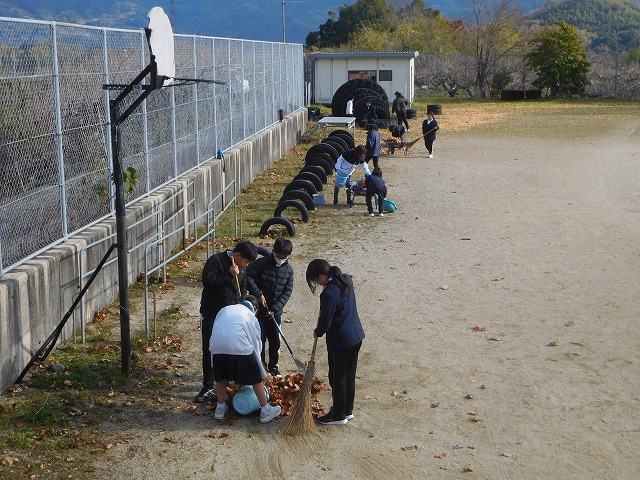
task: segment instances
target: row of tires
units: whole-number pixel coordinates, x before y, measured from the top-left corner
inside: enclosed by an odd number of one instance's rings
[[[297,210],[303,223],[309,222],[309,211],[315,209],[314,195],[322,191],[329,178],[334,172],[334,166],[339,156],[347,150],[355,148],[355,141],[351,133],[345,130],[334,130],[327,138],[309,148],[305,157],[305,165],[285,188],[272,217],[264,222],[260,230],[260,235],[267,235],[272,227],[284,227],[289,236],[295,236],[295,226],[291,219],[282,214],[291,209]]]
[[[389,99],[383,87],[371,80],[367,79],[355,79],[347,82],[340,86],[333,95],[331,107],[333,116],[341,117],[345,115],[347,102],[350,98],[354,98],[353,114],[359,122],[367,118],[367,103],[369,100],[375,109],[378,119],[383,120],[390,119],[389,106]]]

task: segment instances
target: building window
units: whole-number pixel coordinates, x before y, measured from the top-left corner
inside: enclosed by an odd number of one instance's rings
[[[370,71],[349,71],[348,74],[348,80],[350,81],[356,79],[362,79],[371,80],[375,82],[376,82],[376,72],[377,71],[374,70]]]
[[[379,73],[379,77],[380,81],[392,81],[392,70],[380,70]]]

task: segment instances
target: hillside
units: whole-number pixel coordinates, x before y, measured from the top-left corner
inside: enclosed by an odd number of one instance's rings
[[[175,33],[195,34],[269,41],[282,41],[282,12],[283,0],[246,0],[221,6],[222,2],[209,0],[173,0],[175,15],[172,19]],[[74,0],[66,0],[27,2],[23,0],[1,0],[0,5],[0,17],[27,18],[122,28],[143,28],[146,24],[146,14],[154,6],[161,6],[169,14],[171,10],[170,0],[85,0],[81,2]],[[284,0],[285,12],[286,41],[296,43],[304,43],[309,32],[317,30],[329,18],[328,11],[338,12],[340,7],[356,1],[334,0],[319,2],[315,0]],[[427,6],[439,10],[446,18],[464,18],[470,11],[463,0],[439,0],[434,2],[426,1]],[[514,4],[520,5],[524,12],[533,12],[536,0],[514,0]]]
[[[562,2],[549,2],[548,6],[533,14],[532,18],[544,25],[551,25],[558,21],[562,21],[575,26],[582,31],[588,32],[586,36],[592,50],[605,53],[626,51],[640,47],[640,2],[628,0],[567,0]]]

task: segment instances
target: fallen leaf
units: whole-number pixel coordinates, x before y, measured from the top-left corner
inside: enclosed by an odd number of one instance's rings
[[[551,342],[547,345],[550,346],[558,346],[559,344],[560,343],[556,340]]]
[[[477,326],[477,325],[472,328],[473,333],[474,332],[482,332],[487,331],[487,328],[485,327]]]
[[[364,397],[365,400],[370,400],[371,398],[371,396],[367,395],[365,396]]]
[[[418,448],[418,446],[416,445],[410,445],[412,446],[407,446],[401,447],[402,452],[403,451],[412,450],[417,450]]]
[[[463,398],[468,399],[475,399],[475,396],[473,394],[469,393]]]
[[[439,288],[442,290],[447,290],[449,289],[449,285],[447,284],[443,285]]]
[[[463,240],[468,241],[472,239],[469,237],[462,237],[461,240]]]
[[[10,457],[8,456],[3,458],[2,463],[3,465],[12,466],[14,463],[19,462],[19,458],[15,457]]]
[[[403,238],[400,238],[399,241],[401,243],[407,243],[407,240]]]
[[[509,458],[513,456],[511,453],[509,453],[503,452],[501,455],[501,456]]]
[[[69,386],[73,386],[73,381],[68,379],[63,381],[64,385]]]
[[[165,437],[163,441],[169,443],[176,444],[178,443],[176,439],[172,437]]]
[[[504,280],[504,277],[502,276],[496,276],[495,279],[495,281],[500,281]]]
[[[483,390],[488,388],[488,385],[486,384],[482,384],[480,387],[480,389],[484,389]]]
[[[446,453],[442,452],[444,453],[439,453],[434,455],[434,458],[442,459],[446,457]]]
[[[468,464],[463,467],[463,472],[466,473],[473,472],[473,471],[470,465]]]
[[[501,341],[502,339],[500,337],[496,336],[492,337],[490,337],[489,340],[492,341]]]

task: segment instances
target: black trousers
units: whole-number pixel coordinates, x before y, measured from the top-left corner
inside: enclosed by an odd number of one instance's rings
[[[383,213],[384,201],[384,196],[382,190],[377,190],[370,194],[367,191],[366,198],[366,202],[368,213],[373,213],[372,199],[374,195],[377,195],[378,209],[379,213]]]
[[[212,364],[211,354],[209,350],[209,344],[215,317],[208,318],[201,315],[200,323],[202,344],[202,360],[203,382],[203,388],[214,389],[214,372]]]
[[[278,369],[279,351],[281,345],[279,333],[273,318],[263,313],[261,313],[258,318],[260,323],[262,344],[261,359],[263,364],[267,365],[267,369],[270,370],[274,368]],[[265,344],[268,339],[268,351],[269,359],[268,363],[266,362],[265,349]],[[274,318],[278,325],[281,325],[281,316],[277,314]]]
[[[433,146],[434,140],[432,139],[425,138],[425,145],[430,155],[431,154],[433,153]]]
[[[402,125],[404,122],[406,129],[409,129],[409,126],[406,114],[406,110],[405,112],[397,112],[397,121],[398,125]]]
[[[353,413],[354,400],[355,396],[355,384],[358,356],[362,343],[362,341],[351,347],[340,349],[328,349],[329,381],[332,391],[332,415],[333,419],[343,419],[345,416]]]
[[[373,159],[373,164],[374,168],[378,168],[379,166],[379,156],[375,156],[367,154],[366,153],[365,160],[368,164],[369,160]]]

